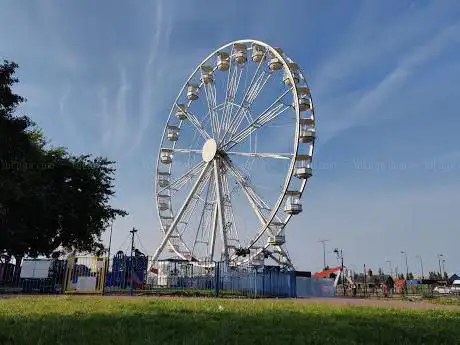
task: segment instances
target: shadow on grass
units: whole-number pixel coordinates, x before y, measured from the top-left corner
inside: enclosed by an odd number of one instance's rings
[[[0,317],[0,345],[63,344],[67,345],[144,344],[197,344],[201,345],[212,344],[242,344],[246,345],[255,344],[261,345],[282,344],[367,344],[458,344],[460,337],[460,314],[437,312],[416,313],[394,312],[379,310],[362,312],[357,307],[325,314],[317,310],[306,312],[275,310],[268,310],[263,312],[209,311],[180,310],[166,311],[153,308],[140,310],[122,307],[119,312],[112,314],[96,314],[77,311],[72,315],[14,315]]]

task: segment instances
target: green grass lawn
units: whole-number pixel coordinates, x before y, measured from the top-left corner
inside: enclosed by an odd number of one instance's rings
[[[120,300],[95,297],[66,296],[62,297],[28,297],[0,299],[0,345],[23,344],[31,345],[74,344],[88,345],[123,344],[197,344],[201,345],[212,344],[272,345],[317,344],[445,344],[454,345],[460,342],[460,312],[435,310],[429,311],[402,310],[365,307],[347,307],[324,304],[310,304],[284,300],[168,299],[141,297]]]
[[[445,305],[456,305],[460,306],[460,297],[458,296],[440,296],[442,297],[438,297],[426,299],[428,301],[434,304]]]

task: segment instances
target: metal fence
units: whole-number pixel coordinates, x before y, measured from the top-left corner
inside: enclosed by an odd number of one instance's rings
[[[368,286],[358,285],[355,291],[354,291],[352,286],[346,285],[344,290],[342,285],[337,285],[335,288],[335,295],[338,296],[365,298],[395,298],[408,297],[431,298],[447,297],[456,298],[460,298],[460,293],[449,291],[443,293],[435,290],[436,284],[407,284],[407,286],[404,285],[396,286],[386,289],[381,286]]]
[[[64,260],[55,260],[45,263],[41,260],[26,260],[21,265],[17,265],[9,263],[0,263],[0,293],[43,293],[54,294],[61,293],[63,289],[64,274],[67,262]]]
[[[336,296],[336,289],[334,285],[334,279],[315,278],[301,277],[296,277],[296,297],[332,297]]]
[[[340,283],[336,288],[333,279],[314,279],[300,272],[284,271],[275,266],[253,267],[231,267],[222,262],[192,262],[181,260],[168,260],[153,262],[150,257],[142,255],[127,256],[122,252],[118,252],[112,258],[88,256],[71,256],[59,259],[24,259],[20,265],[9,263],[0,263],[0,293],[34,293],[49,294],[72,293],[121,294],[138,295],[142,294],[223,297],[248,297],[252,298],[271,297],[331,297],[335,296],[360,297],[400,297],[405,296],[436,297],[447,296],[436,291],[433,284],[414,284],[410,281],[405,285],[399,284],[385,291],[382,284],[357,284],[357,289],[346,284],[345,291]],[[459,293],[447,295],[454,298],[460,298]]]
[[[169,260],[153,262],[150,257],[141,255],[128,256],[119,251],[111,258],[84,256],[70,256],[64,259],[24,259],[21,266],[10,264],[0,264],[0,293],[49,293],[53,294],[70,293],[130,294],[135,295],[143,294],[222,297],[248,297],[252,298],[269,297],[290,297],[333,296],[332,280],[297,277],[296,272],[280,270],[280,267],[268,266],[255,268],[250,266],[242,267],[231,267],[222,262],[193,262],[178,260]]]

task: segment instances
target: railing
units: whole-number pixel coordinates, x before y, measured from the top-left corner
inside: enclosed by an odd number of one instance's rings
[[[139,255],[131,257],[119,252],[110,258],[76,256],[61,260],[49,260],[47,265],[37,263],[36,267],[29,261],[26,266],[24,262],[19,272],[15,265],[0,264],[0,293],[49,293],[53,294],[66,293],[129,294],[136,295],[143,294],[218,297],[247,297],[251,298],[272,297],[323,297],[344,296],[343,288],[340,284],[336,289],[332,279],[317,279],[304,276],[297,276],[295,272],[281,270],[277,267],[269,267],[257,268],[249,266],[236,268],[230,267],[222,262],[206,262],[194,263],[178,260],[170,260],[153,262],[150,257]],[[345,295],[360,297],[380,297],[413,296],[431,297],[436,295],[430,286],[409,286],[406,293],[403,289],[390,290],[387,294],[380,288],[361,287],[355,290],[346,285]]]
[[[21,267],[16,265],[10,264],[0,263],[0,293],[6,293],[10,294],[15,293],[24,293],[31,294],[35,293],[46,294],[60,294],[63,290],[63,283],[65,266],[65,262],[62,262],[63,266],[56,270],[51,269],[44,274],[40,274],[43,272],[35,272],[38,274],[26,275],[21,275]]]

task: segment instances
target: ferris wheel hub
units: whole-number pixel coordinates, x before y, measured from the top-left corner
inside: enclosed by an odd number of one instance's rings
[[[209,162],[213,160],[216,154],[217,150],[217,144],[215,140],[211,138],[207,140],[203,146],[202,153],[202,157],[205,162]]]

